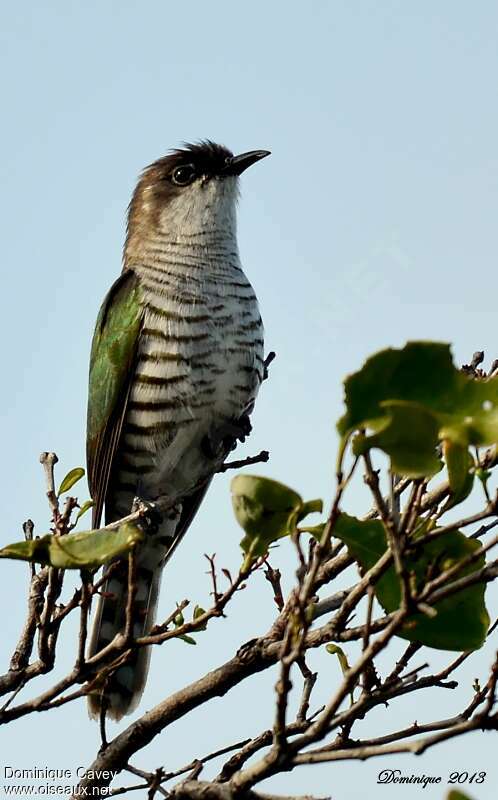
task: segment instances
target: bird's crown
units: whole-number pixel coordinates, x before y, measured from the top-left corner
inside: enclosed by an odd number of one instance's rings
[[[269,151],[260,150],[247,152],[236,156],[226,147],[209,140],[204,140],[196,143],[185,143],[182,148],[175,149],[144,169],[143,178],[163,179],[169,181],[173,186],[180,187],[189,185],[197,179],[223,178],[231,176],[237,176],[254,163],[269,154]]]

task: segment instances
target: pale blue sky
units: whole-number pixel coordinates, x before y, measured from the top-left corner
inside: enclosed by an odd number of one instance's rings
[[[174,3],[163,0],[35,3],[19,1],[3,8],[0,30],[0,59],[2,112],[0,182],[4,299],[1,323],[5,380],[1,419],[4,502],[1,542],[18,539],[21,521],[31,515],[40,534],[48,528],[38,453],[55,449],[62,461],[61,472],[83,462],[88,353],[94,321],[103,294],[119,272],[125,209],[139,169],[181,141],[210,137],[237,151],[265,148],[273,155],[243,176],[239,219],[241,258],[260,298],[269,347],[279,353],[258,403],[248,453],[270,448],[272,461],[260,471],[289,483],[308,497],[329,495],[336,442],[334,424],[341,411],[341,379],[374,350],[416,337],[451,341],[460,362],[482,347],[491,359],[497,356],[498,47],[498,8],[495,2],[450,0],[328,2]],[[384,767],[445,776],[453,769],[488,770],[487,783],[472,792],[478,800],[489,800],[498,777],[492,734],[465,738],[416,759],[400,758],[306,769],[267,783],[274,791],[329,793],[337,800],[394,796],[397,788],[376,786],[376,775]],[[271,719],[273,674],[248,681],[230,698],[213,702],[160,738],[133,762],[144,768],[174,767],[231,741],[258,733]],[[218,623],[194,651],[181,643],[154,652],[151,678],[141,709],[230,656],[238,644],[263,631],[272,610],[263,578],[236,605],[242,615]],[[0,730],[0,765],[70,767],[88,764],[95,752],[96,732],[81,702]],[[238,532],[229,505],[228,476],[218,480],[163,583],[162,611],[186,595],[205,606],[209,589],[202,553],[217,551],[221,562],[233,569],[239,564]],[[2,666],[14,643],[24,615],[25,566],[1,562],[0,603],[4,611]],[[470,698],[473,668],[463,675],[464,696],[444,692],[390,707],[394,725],[453,714]],[[315,662],[330,672],[330,690],[339,677],[337,664],[318,655]],[[349,498],[348,511],[361,514],[365,495],[360,489]],[[483,679],[492,651],[479,661]],[[71,639],[64,640],[66,665],[72,653]],[[403,796],[417,798],[421,789],[405,789]],[[381,728],[388,718],[383,710],[375,718]],[[445,663],[430,650],[431,664]]]

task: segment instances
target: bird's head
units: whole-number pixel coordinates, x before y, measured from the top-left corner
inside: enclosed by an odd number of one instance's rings
[[[197,235],[203,232],[226,232],[235,228],[235,214],[239,177],[247,168],[268,155],[270,151],[256,150],[234,156],[232,152],[223,146],[209,141],[204,141],[175,150],[146,167],[139,180],[129,207],[127,241],[124,254],[139,256],[140,244],[145,239]]]

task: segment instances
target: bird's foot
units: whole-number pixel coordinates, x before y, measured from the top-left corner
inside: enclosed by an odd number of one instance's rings
[[[245,442],[246,438],[252,431],[252,426],[248,414],[243,414],[238,420],[228,421],[217,428],[214,435],[206,435],[202,441],[201,446],[204,453],[209,459],[214,459],[236,448],[237,441]]]
[[[143,530],[148,535],[156,533],[163,519],[163,515],[158,509],[156,503],[146,500],[141,497],[136,496],[133,501],[131,509],[132,513],[139,512],[140,514],[138,521],[138,524]]]
[[[237,441],[244,443],[246,439],[252,431],[252,425],[248,414],[243,414],[238,420],[227,422],[220,430],[219,435],[223,445],[228,446],[233,450],[236,445]]]

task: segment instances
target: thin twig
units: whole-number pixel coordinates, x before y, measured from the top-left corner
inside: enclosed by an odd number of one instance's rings
[[[268,450],[262,450],[259,454],[239,460],[223,463],[218,469],[218,473],[223,473],[229,470],[239,469],[258,463],[265,463],[269,461],[270,455]]]

